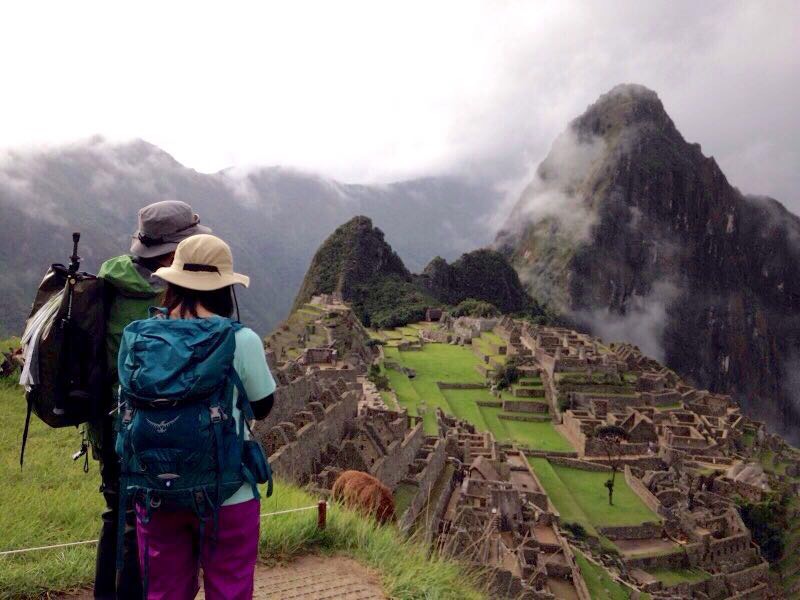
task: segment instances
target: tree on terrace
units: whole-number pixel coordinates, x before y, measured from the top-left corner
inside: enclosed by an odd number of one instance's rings
[[[608,491],[609,505],[613,506],[613,493],[616,474],[620,467],[622,462],[622,447],[628,438],[627,432],[621,427],[614,425],[602,425],[597,427],[594,433],[594,437],[598,440],[606,454],[609,465],[612,469],[610,478],[604,484]]]

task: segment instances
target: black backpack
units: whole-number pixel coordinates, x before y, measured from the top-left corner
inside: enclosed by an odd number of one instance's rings
[[[97,418],[108,403],[104,401],[106,372],[105,329],[106,318],[104,281],[94,275],[79,271],[80,261],[77,251],[80,233],[73,233],[73,251],[69,266],[53,264],[39,285],[23,338],[23,354],[26,362],[21,379],[26,388],[27,411],[20,456],[20,466],[23,461],[31,414],[34,414],[51,427],[75,426]]]

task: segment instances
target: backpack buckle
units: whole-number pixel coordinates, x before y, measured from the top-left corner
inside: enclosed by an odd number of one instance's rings
[[[217,423],[222,421],[226,416],[222,410],[220,406],[209,406],[210,414],[210,419],[212,423]]]

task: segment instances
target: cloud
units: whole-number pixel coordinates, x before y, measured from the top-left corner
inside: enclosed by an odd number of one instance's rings
[[[208,173],[233,165],[290,165],[347,181],[384,182],[421,175],[465,173],[493,181],[513,181],[539,162],[566,122],[618,82],[640,82],[657,91],[684,135],[715,155],[732,182],[744,191],[772,195],[798,210],[800,115],[800,50],[797,33],[800,9],[797,2],[639,2],[625,0],[611,4],[570,0],[504,3],[457,0],[439,2],[369,3],[343,0],[335,3],[229,3],[223,11],[213,2],[125,5],[93,1],[79,3],[13,3],[3,16],[15,24],[0,40],[0,54],[14,58],[4,63],[4,93],[0,99],[0,127],[5,145],[64,142],[99,132],[114,139],[144,138],[167,150],[182,163]]]
[[[663,345],[663,335],[668,319],[667,312],[670,305],[678,296],[679,288],[668,280],[660,280],[653,285],[649,294],[645,296],[634,295],[629,299],[624,314],[612,312],[606,308],[574,313],[573,317],[589,325],[593,334],[607,342],[618,341],[630,342],[638,346],[643,353],[663,363],[665,359],[665,351]]]
[[[558,222],[559,231],[573,240],[587,240],[597,215],[586,205],[587,200],[583,184],[606,153],[606,142],[600,136],[579,137],[571,127],[557,137],[547,157],[532,175],[526,173],[528,183],[521,193],[517,193],[518,183],[511,184],[507,189],[506,201],[491,219],[492,225],[509,227],[550,219]],[[510,219],[506,221],[508,204],[515,203],[519,200]]]

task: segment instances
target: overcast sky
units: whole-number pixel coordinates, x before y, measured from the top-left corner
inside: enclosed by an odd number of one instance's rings
[[[684,136],[715,156],[730,180],[744,191],[772,195],[800,212],[800,2],[569,2],[372,1],[270,2],[39,2],[28,0],[0,7],[0,146],[14,147],[70,142],[99,133],[115,141],[141,137],[165,149],[185,165],[207,173],[227,167],[281,164],[312,170],[347,181],[373,182],[449,172],[477,174],[503,180],[515,179],[544,157],[555,135],[600,94],[621,82],[638,82],[656,90]]]

